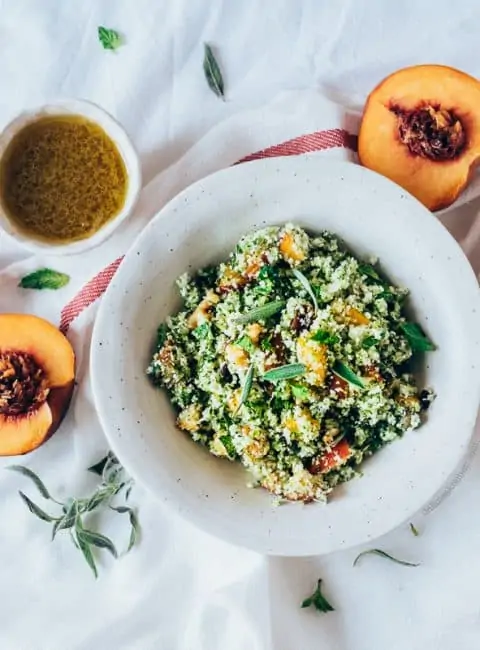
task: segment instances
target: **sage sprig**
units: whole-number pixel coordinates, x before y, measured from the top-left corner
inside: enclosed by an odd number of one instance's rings
[[[309,295],[313,305],[315,314],[316,315],[318,311],[318,302],[312,287],[309,281],[305,275],[299,270],[294,268],[292,272],[295,277]]]
[[[254,366],[255,365],[251,364],[248,369],[245,377],[241,395],[237,409],[235,411],[236,414],[242,405],[246,403],[252,387],[254,374]]]
[[[239,324],[246,324],[248,323],[266,319],[274,315],[279,312],[284,308],[286,303],[282,299],[277,301],[274,301],[253,309],[237,317],[235,322]]]
[[[305,366],[300,363],[295,363],[291,364],[287,364],[273,369],[268,371],[262,375],[262,379],[266,381],[275,382],[279,381],[293,378],[304,374],[306,370]]]
[[[358,554],[353,563],[353,566],[356,566],[361,558],[368,555],[376,555],[383,558],[398,564],[405,566],[412,567],[417,567],[421,565],[418,563],[414,563],[402,560],[399,559],[380,549],[370,549],[362,552]]]
[[[417,323],[410,322],[406,322],[401,324],[400,328],[413,351],[424,352],[436,350],[436,346],[425,334],[422,329]]]
[[[361,388],[365,388],[365,383],[354,371],[350,369],[347,365],[340,361],[336,361],[332,369],[334,373],[346,381],[350,384]]]
[[[118,552],[113,542],[108,537],[97,531],[91,530],[84,524],[92,512],[109,509],[120,514],[128,514],[130,525],[130,537],[128,546],[125,552],[129,552],[138,540],[139,534],[139,523],[134,509],[127,506],[112,506],[113,499],[123,491],[126,501],[134,481],[126,475],[125,471],[111,451],[106,457],[87,469],[101,477],[101,481],[95,490],[90,496],[83,498],[69,498],[62,502],[53,498],[43,482],[31,469],[20,465],[13,465],[6,468],[12,471],[18,472],[32,481],[43,498],[61,507],[61,512],[56,515],[52,515],[41,508],[20,490],[19,494],[30,512],[42,520],[53,524],[51,540],[53,541],[59,531],[68,530],[71,538],[76,547],[82,552],[84,558],[97,578],[98,574],[93,548],[107,550],[113,557],[118,558]]]
[[[223,99],[224,99],[224,83],[221,71],[217,61],[209,44],[205,43],[204,46],[204,52],[203,69],[208,85],[214,94]]]

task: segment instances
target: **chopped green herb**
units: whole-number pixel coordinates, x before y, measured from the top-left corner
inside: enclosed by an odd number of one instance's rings
[[[44,289],[57,290],[67,285],[70,280],[70,276],[48,268],[42,268],[23,277],[18,286],[25,289],[43,290]]]
[[[234,459],[237,457],[237,453],[232,440],[231,436],[228,434],[229,435],[220,436],[220,440],[225,448],[226,451],[229,457],[229,458]]]
[[[262,351],[266,351],[267,352],[272,350],[273,346],[271,340],[271,335],[269,334],[260,340],[260,347]]]
[[[319,578],[315,592],[309,597],[304,600],[301,605],[302,608],[306,608],[312,606],[317,610],[323,613],[334,611],[334,609],[321,592],[321,584],[322,580]]]
[[[294,397],[298,399],[303,400],[308,399],[310,396],[310,392],[308,388],[299,384],[293,383],[291,385],[291,390]]]
[[[311,339],[317,342],[322,343],[328,345],[333,345],[339,342],[340,338],[336,335],[332,334],[325,330],[317,330],[311,337]]]
[[[435,344],[431,342],[417,323],[407,322],[401,324],[400,328],[407,339],[409,344],[413,351],[423,352],[428,351],[434,351],[436,348]]]
[[[372,347],[378,343],[378,339],[373,336],[367,336],[362,342],[362,346],[364,349],[368,349]]]
[[[236,340],[236,345],[237,345],[245,350],[250,353],[256,352],[255,351],[255,346],[251,340],[247,335],[243,335],[237,342]]]
[[[389,560],[395,563],[405,566],[412,567],[417,567],[421,564],[401,560],[396,558],[391,555],[380,549],[370,549],[360,553],[355,559],[352,566],[356,566],[361,558],[367,555],[376,555]]]
[[[211,328],[209,323],[205,322],[204,322],[194,329],[193,332],[194,336],[198,339],[203,339],[207,337],[211,332]]]
[[[274,290],[275,286],[278,281],[278,273],[276,269],[270,265],[264,265],[260,270],[257,277],[257,283],[255,286],[255,293],[262,295],[269,295]]]
[[[345,380],[350,384],[362,388],[366,387],[364,381],[350,369],[347,365],[340,361],[336,361],[332,369],[334,373],[340,377]]]
[[[270,370],[263,374],[262,379],[266,381],[274,382],[288,379],[296,377],[304,374],[306,370],[305,365],[298,363],[294,363],[292,364],[287,364]]]
[[[163,324],[160,324],[157,330],[157,347],[160,348],[163,346],[167,338],[168,331],[168,327],[165,323],[161,323]]]

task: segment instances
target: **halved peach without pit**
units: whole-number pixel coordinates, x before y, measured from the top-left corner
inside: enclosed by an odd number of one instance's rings
[[[393,180],[413,195],[432,211],[444,208],[453,203],[466,186],[471,178],[473,170],[480,160],[480,81],[456,69],[439,65],[419,65],[402,69],[387,77],[370,93],[365,106],[360,129],[358,148],[360,162],[365,166]]]
[[[72,347],[64,335],[55,327],[47,321],[36,316],[24,314],[0,314],[0,456],[7,456],[25,454],[41,445],[57,430],[68,408],[74,388],[75,364],[75,356]]]

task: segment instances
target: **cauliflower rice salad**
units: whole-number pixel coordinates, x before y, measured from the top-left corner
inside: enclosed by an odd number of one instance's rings
[[[165,388],[177,412],[177,425],[196,441],[206,446],[212,454],[242,463],[253,477],[252,484],[262,486],[283,500],[324,501],[335,486],[356,476],[363,460],[421,423],[422,414],[433,400],[433,392],[418,388],[408,366],[414,355],[435,349],[418,325],[407,320],[402,308],[408,292],[391,284],[373,263],[366,263],[354,257],[337,237],[327,231],[313,237],[299,227],[288,223],[281,227],[269,227],[244,235],[226,262],[179,278],[178,285],[185,306],[159,327],[156,351],[146,372],[157,386]]]

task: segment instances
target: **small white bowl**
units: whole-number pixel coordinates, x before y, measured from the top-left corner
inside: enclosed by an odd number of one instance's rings
[[[36,253],[43,253],[57,255],[76,254],[91,249],[110,237],[115,230],[131,213],[136,203],[142,185],[141,170],[139,159],[136,151],[129,137],[119,122],[101,107],[87,100],[73,99],[66,99],[53,102],[43,106],[24,111],[8,124],[0,135],[0,162],[8,146],[14,137],[26,126],[46,116],[59,115],[77,115],[87,118],[102,128],[116,145],[126,167],[128,183],[127,192],[124,205],[121,211],[94,234],[84,239],[67,244],[43,241],[23,232],[7,215],[0,195],[0,228],[10,237],[23,246]]]

